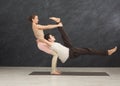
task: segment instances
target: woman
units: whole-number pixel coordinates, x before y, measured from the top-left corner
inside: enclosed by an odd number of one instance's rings
[[[60,73],[56,68],[57,60],[58,56],[57,53],[49,48],[51,45],[51,43],[45,39],[44,38],[44,30],[57,28],[58,27],[62,27],[63,26],[62,23],[60,23],[52,25],[42,25],[37,23],[39,22],[38,15],[33,15],[29,17],[29,21],[32,23],[32,27],[35,37],[36,37],[37,45],[40,50],[45,52],[53,56],[52,61],[52,69],[51,74],[60,74]],[[58,18],[57,18],[57,19],[61,20]],[[53,16],[52,18],[54,18]]]

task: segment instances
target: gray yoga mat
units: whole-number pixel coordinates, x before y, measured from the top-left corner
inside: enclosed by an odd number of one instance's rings
[[[62,75],[63,76],[67,76],[65,75],[70,76],[108,76],[110,75],[105,72],[62,72],[61,75],[58,75],[61,76]],[[30,75],[51,75],[50,72],[41,72],[37,71],[39,72],[36,71],[29,74]]]

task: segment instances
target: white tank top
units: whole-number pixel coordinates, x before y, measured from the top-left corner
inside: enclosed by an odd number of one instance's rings
[[[60,60],[61,60],[62,63],[65,63],[69,57],[69,48],[66,47],[59,43],[55,42],[54,42],[50,48],[51,49],[55,51],[55,53],[56,51],[58,55]]]

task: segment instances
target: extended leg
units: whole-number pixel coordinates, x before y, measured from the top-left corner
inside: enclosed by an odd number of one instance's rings
[[[62,40],[63,40],[65,46],[69,48],[72,48],[72,44],[67,34],[64,30],[63,27],[58,27],[58,31],[60,32]],[[60,23],[61,19],[56,17],[51,17],[49,18],[57,23]]]
[[[79,56],[82,55],[100,55],[105,56],[112,55],[115,51],[116,53],[117,47],[114,48],[109,50],[107,50],[105,51],[92,49],[90,48],[74,48],[70,49],[70,58],[74,58]]]
[[[67,34],[64,30],[63,27],[58,27],[58,31],[60,32],[62,40],[63,40],[65,46],[69,48],[72,48],[73,47],[71,42]]]

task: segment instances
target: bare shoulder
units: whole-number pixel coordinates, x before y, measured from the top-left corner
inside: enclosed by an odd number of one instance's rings
[[[40,29],[41,27],[41,25],[40,24],[36,24],[32,26],[34,30],[35,29]]]

